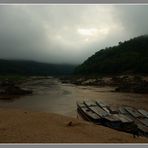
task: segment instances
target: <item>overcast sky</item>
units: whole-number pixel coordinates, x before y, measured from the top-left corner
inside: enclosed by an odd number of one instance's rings
[[[148,5],[81,5],[0,5],[0,59],[22,59],[39,61],[44,62],[77,64],[81,63],[97,51],[106,47],[114,45],[117,45],[119,41],[127,40],[136,36],[142,35],[148,33]]]

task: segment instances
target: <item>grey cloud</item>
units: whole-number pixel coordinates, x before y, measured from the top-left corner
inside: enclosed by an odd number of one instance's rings
[[[131,6],[97,5],[5,5],[1,5],[0,8],[0,58],[15,59],[23,59],[40,61],[44,62],[61,63],[77,63],[77,64],[82,62],[97,51],[103,48],[117,44],[119,41],[126,40],[137,35],[144,34],[148,32],[148,22],[147,18],[148,12],[147,6]]]
[[[117,12],[119,13],[116,14],[119,21],[124,27],[127,33],[131,35],[129,36],[135,36],[144,34],[148,34],[148,5],[127,5],[121,6],[123,5],[119,6],[121,5],[115,7]]]

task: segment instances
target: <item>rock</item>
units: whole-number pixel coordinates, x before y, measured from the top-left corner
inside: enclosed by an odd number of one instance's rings
[[[148,82],[143,82],[145,81],[142,82],[138,83],[140,82],[136,83],[124,83],[119,86],[116,88],[115,87],[115,91],[120,92],[126,92],[141,93],[148,93]]]
[[[71,120],[67,125],[68,126],[72,126],[73,125]]]
[[[5,81],[1,82],[0,88],[1,86],[0,90],[0,94],[3,95],[20,95],[31,94],[32,92],[32,90],[29,90],[23,89],[18,86],[16,86],[16,83],[11,81]]]
[[[15,95],[21,95],[30,94],[33,92],[31,90],[27,90],[21,89],[21,88],[17,86],[12,86],[14,87],[7,87],[5,90],[5,94],[9,94],[10,96],[10,94]]]

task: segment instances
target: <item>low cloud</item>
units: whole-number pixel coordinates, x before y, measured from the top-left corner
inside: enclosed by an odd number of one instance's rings
[[[21,59],[32,60],[51,63],[70,63],[78,64],[82,62],[97,51],[108,46],[116,45],[120,41],[127,40],[132,37],[148,33],[148,21],[147,17],[148,13],[148,6],[129,5],[61,5],[0,5],[0,58],[7,59]]]

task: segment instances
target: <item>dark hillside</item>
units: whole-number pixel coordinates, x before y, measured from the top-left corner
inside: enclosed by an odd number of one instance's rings
[[[72,74],[75,67],[74,65],[57,64],[40,63],[38,62],[31,61],[15,60],[0,60],[0,75],[8,75],[14,74],[25,75],[67,75]]]
[[[100,75],[105,75],[124,74],[148,74],[148,35],[143,35],[145,36],[140,36],[129,40],[127,41],[121,42],[120,41],[118,45],[113,47],[109,47],[105,49],[100,50],[90,57],[82,64],[75,69],[75,74],[84,75],[91,75],[95,74]]]

